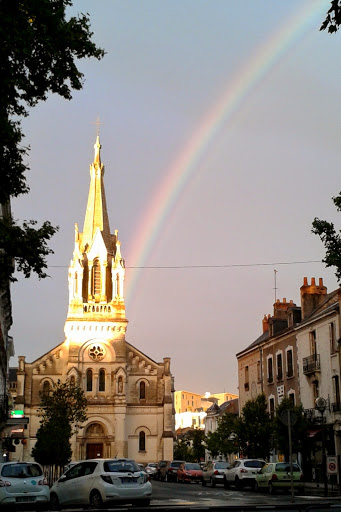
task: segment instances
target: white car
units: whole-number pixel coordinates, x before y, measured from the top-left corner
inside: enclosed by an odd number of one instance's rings
[[[246,486],[250,486],[253,488],[255,487],[256,477],[257,473],[260,471],[265,464],[265,461],[260,459],[236,459],[232,464],[230,468],[226,471],[225,476],[227,486],[231,484],[236,486],[236,488],[240,489]]]
[[[64,507],[83,505],[89,506],[92,508],[101,508],[103,504],[111,502],[131,503],[143,506],[149,505],[152,494],[152,487],[147,474],[140,469],[138,465],[134,460],[122,458],[120,459],[95,459],[82,461],[72,467],[57,480],[52,486],[50,490],[50,506],[52,510],[59,510]]]
[[[13,506],[13,510],[16,510],[16,506],[29,504],[34,506],[36,510],[47,510],[50,499],[50,493],[48,483],[43,474],[42,468],[38,463],[32,462],[8,462],[4,463],[0,463],[0,509]]]
[[[149,476],[151,478],[155,478],[155,477],[157,470],[157,463],[148,463],[145,468],[145,470]]]

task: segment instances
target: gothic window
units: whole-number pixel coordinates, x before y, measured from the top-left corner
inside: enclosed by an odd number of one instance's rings
[[[145,451],[145,432],[143,431],[142,430],[139,434],[139,451]]]
[[[102,360],[105,354],[104,349],[101,345],[94,345],[90,347],[89,352],[89,357],[94,361],[98,361]]]
[[[88,369],[86,372],[86,391],[92,391],[93,381],[93,373],[91,369]]]
[[[101,293],[101,270],[100,263],[98,259],[96,259],[93,264],[92,271],[92,295],[100,295]]]
[[[50,383],[47,381],[46,380],[43,384],[43,394],[45,395],[49,394],[50,388]]]
[[[141,383],[140,381],[139,392],[139,398],[141,399],[145,399],[146,397],[146,386],[144,381],[142,381]]]
[[[102,368],[99,372],[99,391],[101,392],[105,391],[105,370],[103,369]]]
[[[121,375],[118,379],[118,392],[119,394],[123,393],[123,379]]]

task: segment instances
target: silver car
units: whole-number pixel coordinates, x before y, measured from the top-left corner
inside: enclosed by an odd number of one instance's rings
[[[241,489],[244,487],[249,486],[253,488],[255,487],[256,477],[257,474],[262,468],[265,464],[265,461],[260,459],[236,459],[232,464],[230,468],[226,474],[226,482],[227,486],[231,484],[234,485],[237,489]]]
[[[50,489],[50,506],[52,510],[59,510],[64,507],[80,505],[90,506],[92,508],[101,508],[103,504],[111,502],[131,503],[143,506],[149,505],[152,494],[152,487],[147,474],[139,468],[138,464],[134,460],[122,458],[120,459],[95,459],[82,461],[72,467],[57,480]]]
[[[0,509],[4,509],[8,506],[13,506],[14,511],[18,505],[24,505],[28,504],[34,506],[36,510],[47,510],[50,497],[50,493],[48,483],[43,474],[42,468],[38,463],[32,462],[8,462],[4,463],[0,463]]]
[[[218,484],[226,486],[225,474],[230,466],[230,463],[225,461],[209,461],[204,468],[202,472],[202,486],[207,486],[205,485],[209,483],[213,487]]]

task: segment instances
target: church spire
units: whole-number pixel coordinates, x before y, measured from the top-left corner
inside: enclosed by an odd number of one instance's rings
[[[84,224],[82,245],[84,247],[92,243],[97,227],[101,231],[104,242],[109,252],[113,251],[106,201],[103,177],[104,175],[104,166],[101,162],[100,153],[101,146],[99,138],[99,134],[98,133],[94,147],[95,151],[94,156],[94,160],[90,167],[90,183],[87,207]]]

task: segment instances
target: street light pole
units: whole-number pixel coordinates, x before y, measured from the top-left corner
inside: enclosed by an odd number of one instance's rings
[[[326,452],[326,438],[325,427],[324,414],[326,410],[327,404],[327,400],[322,397],[318,397],[315,401],[316,407],[321,414],[322,430],[322,470],[323,474],[324,492],[324,496],[328,496],[328,483],[327,475]]]

